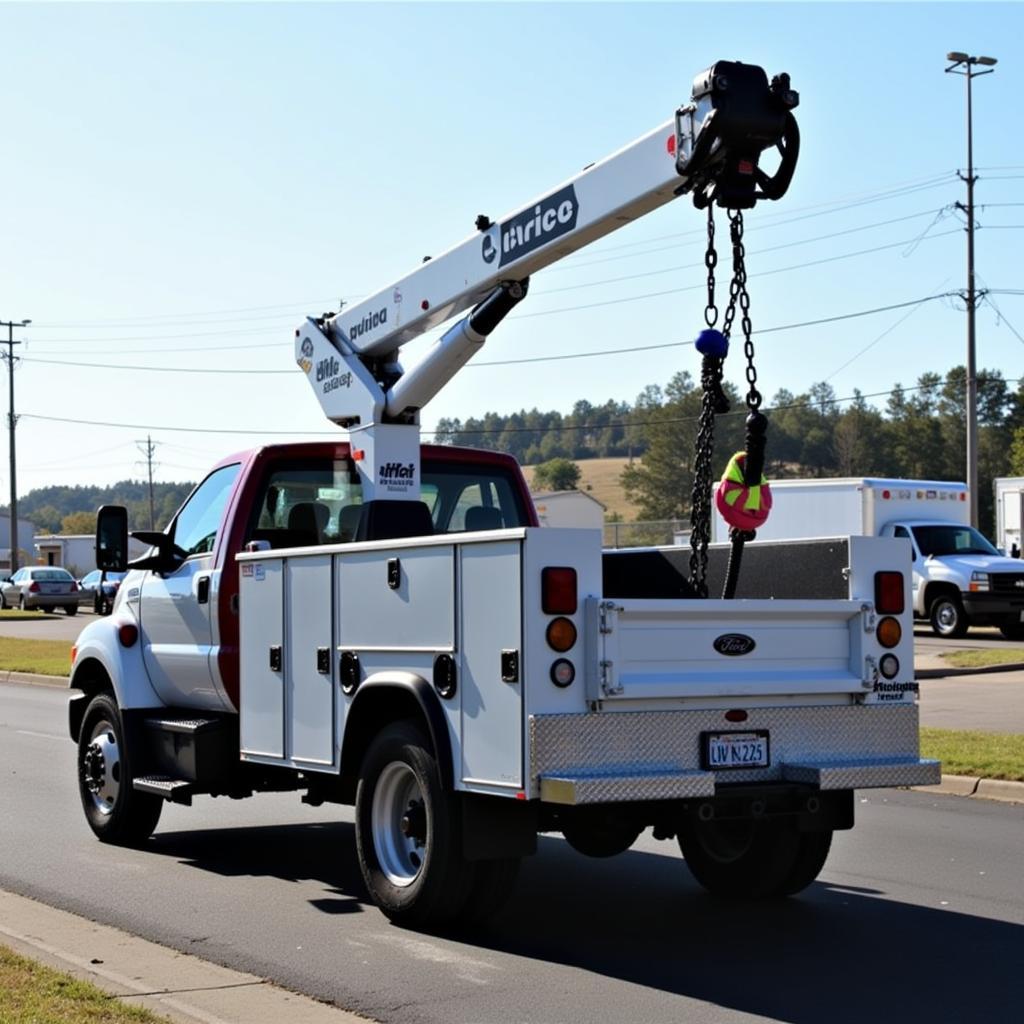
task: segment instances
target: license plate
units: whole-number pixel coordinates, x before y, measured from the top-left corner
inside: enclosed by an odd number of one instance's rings
[[[751,731],[747,732],[702,733],[704,769],[711,770],[754,768],[764,768],[769,766],[769,735],[767,731]]]

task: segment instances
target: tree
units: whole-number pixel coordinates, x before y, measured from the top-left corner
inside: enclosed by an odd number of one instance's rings
[[[69,535],[94,534],[96,527],[96,515],[85,512],[73,512],[63,517],[61,524],[61,532]]]
[[[535,489],[546,489],[556,491],[563,491],[576,489],[579,481],[581,472],[579,466],[569,458],[557,457],[537,465],[534,470],[533,485]]]

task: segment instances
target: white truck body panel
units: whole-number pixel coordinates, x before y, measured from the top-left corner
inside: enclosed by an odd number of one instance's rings
[[[709,720],[722,727],[722,708],[756,708],[762,730],[789,729],[795,738],[806,720],[803,743],[789,740],[787,765],[839,763],[871,763],[864,785],[899,784],[878,779],[931,779],[934,767],[916,760],[916,693],[909,611],[903,615],[903,639],[891,652],[900,660],[897,674],[885,680],[878,670],[884,650],[875,637],[874,573],[908,561],[906,540],[856,537],[850,541],[850,597],[845,600],[606,600],[602,598],[598,531],[532,528],[403,540],[240,554],[242,759],[315,771],[337,771],[348,709],[357,697],[331,685],[340,650],[359,655],[362,680],[418,676],[429,684],[438,655],[454,656],[459,681],[455,695],[441,700],[449,732],[456,789],[530,798],[550,790],[569,802],[683,796],[714,791],[714,771],[665,771],[683,746],[691,762]],[[544,638],[552,616],[541,608],[541,574],[545,566],[571,567],[577,571],[579,602],[572,615],[578,642],[562,656]],[[911,713],[884,751],[866,738],[856,716],[881,703],[903,703]],[[568,777],[562,746],[586,735],[592,718],[611,719],[598,732],[614,749],[577,750]],[[636,714],[675,721],[674,737],[652,744],[636,735]],[[569,658],[577,674],[565,688],[553,685],[550,668],[557,657]],[[715,643],[736,634],[751,643],[743,654],[720,652]],[[501,655],[510,650],[521,655],[517,677],[504,679]],[[627,760],[631,768],[611,787],[586,782],[593,774],[606,778]],[[748,776],[763,781],[787,777],[778,760]],[[331,648],[330,674],[316,670],[316,648]],[[815,755],[813,739],[821,730],[830,735]],[[547,784],[536,765],[557,765]],[[389,580],[388,563],[397,560],[398,580]],[[270,666],[273,647],[279,647],[277,669]]]

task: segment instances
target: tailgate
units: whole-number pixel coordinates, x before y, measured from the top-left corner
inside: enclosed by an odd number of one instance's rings
[[[876,675],[874,660],[865,653],[865,638],[874,632],[875,616],[871,603],[849,600],[608,600],[592,599],[587,606],[588,626],[598,641],[589,648],[597,653],[597,662],[587,674],[589,700],[648,699],[783,694],[863,693],[872,688]]]

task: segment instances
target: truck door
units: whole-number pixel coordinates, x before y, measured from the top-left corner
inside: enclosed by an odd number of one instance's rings
[[[217,469],[202,482],[178,513],[170,530],[175,544],[186,556],[182,565],[174,572],[163,575],[148,571],[141,587],[139,615],[144,663],[153,686],[169,705],[221,709],[223,704],[213,680],[210,658],[213,654],[210,593],[214,593],[212,555],[227,501],[240,467],[236,464]]]

